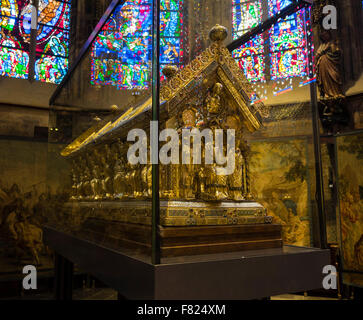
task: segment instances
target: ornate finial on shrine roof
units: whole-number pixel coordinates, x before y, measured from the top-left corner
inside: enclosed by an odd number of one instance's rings
[[[210,39],[214,42],[222,42],[227,38],[228,34],[228,29],[225,27],[218,24],[216,24],[210,31],[209,35]]]
[[[178,68],[177,67],[172,65],[168,65],[163,68],[162,72],[167,79],[169,80],[178,72]]]

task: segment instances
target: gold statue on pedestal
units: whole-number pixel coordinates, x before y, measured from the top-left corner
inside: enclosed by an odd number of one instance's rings
[[[231,198],[236,201],[240,201],[246,199],[244,198],[243,189],[243,181],[244,159],[240,149],[238,148],[236,149],[235,160],[235,169],[233,174],[229,176],[228,177],[228,182],[230,193]]]
[[[120,155],[116,154],[115,158],[116,157],[115,161],[114,170],[113,184],[114,196],[115,199],[121,199],[125,197],[126,192],[126,188],[125,179],[126,175],[124,169],[124,162]]]
[[[139,197],[138,188],[138,183],[137,179],[138,167],[139,166],[131,164],[129,165],[130,169],[129,176],[128,175],[129,180],[130,192],[130,197],[135,199]]]
[[[150,165],[144,165],[142,170],[141,173],[142,188],[143,192],[142,191],[143,197],[143,198],[147,198],[145,199],[151,198],[152,194],[152,166]]]
[[[100,176],[101,178],[100,170],[99,166],[97,164],[93,164],[92,171],[92,175],[93,177],[91,181],[90,182],[92,190],[93,198],[93,200],[97,200],[102,199],[102,188],[101,181]]]
[[[91,173],[90,169],[86,166],[84,172],[83,176],[82,174],[82,178],[81,185],[82,183],[81,190],[80,199],[91,200],[92,198],[91,174]]]
[[[112,166],[112,162],[110,146],[106,145],[105,144],[104,153],[101,157],[101,163],[103,168],[102,177],[102,188],[104,196],[107,199],[112,199],[114,194],[113,187],[113,182],[114,172]]]
[[[72,183],[71,188],[72,188],[71,193],[71,200],[75,200],[79,199],[80,195],[81,181],[81,176],[82,172],[78,166],[77,162],[74,160],[72,161],[71,178]]]

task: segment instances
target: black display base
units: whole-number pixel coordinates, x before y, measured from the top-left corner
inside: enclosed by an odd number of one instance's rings
[[[227,300],[256,299],[280,294],[306,291],[321,288],[324,275],[322,271],[324,266],[330,264],[330,251],[305,247],[285,246],[281,248],[243,251],[239,252],[170,258],[164,258],[161,265],[152,265],[149,258],[145,257],[134,258],[119,252],[56,230],[49,227],[44,227],[44,242],[60,255],[94,276],[105,284],[119,292],[119,295],[128,299],[165,300]]]

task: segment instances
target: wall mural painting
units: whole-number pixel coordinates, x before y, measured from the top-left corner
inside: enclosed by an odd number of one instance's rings
[[[363,134],[337,137],[338,161],[339,187],[340,215],[341,250],[343,261],[343,266],[344,270],[363,271],[363,181],[363,148],[362,144]],[[349,274],[345,279],[349,278],[348,282],[355,283],[359,285],[363,285],[363,278],[362,274]]]
[[[43,244],[42,226],[46,223],[52,223],[61,213],[59,209],[68,196],[65,187],[59,185],[60,177],[64,173],[60,164],[52,163],[58,167],[56,178],[47,176],[47,161],[48,143],[8,140],[0,140],[0,148],[7,151],[6,156],[0,158],[0,167],[4,170],[0,180],[0,275],[16,271],[26,264],[32,264],[38,266],[39,271],[53,267],[52,251]],[[55,183],[49,183],[50,179]]]
[[[283,140],[281,141],[259,141],[251,142],[251,162],[250,166],[251,182],[251,190],[256,199],[266,207],[270,215],[274,216],[274,222],[283,224],[283,239],[285,244],[307,246],[311,246],[310,227],[310,215],[308,182],[308,169],[306,156],[307,150],[307,144],[306,140]]]

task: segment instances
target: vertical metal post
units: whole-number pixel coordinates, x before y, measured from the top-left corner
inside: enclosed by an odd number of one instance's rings
[[[312,114],[313,141],[314,145],[315,170],[316,182],[316,200],[318,212],[319,233],[320,247],[326,250],[327,246],[326,221],[325,208],[324,192],[323,177],[323,172],[321,154],[320,132],[317,93],[316,81],[312,81],[310,85],[311,108]],[[312,44],[312,37],[309,37],[308,45],[309,67],[309,77],[310,79],[314,77],[313,59]],[[311,7],[306,9],[308,17],[311,23]]]
[[[72,300],[73,284],[73,273],[74,267],[73,263],[57,253],[55,253],[55,282],[54,286],[55,296],[55,300]]]
[[[311,103],[312,113],[313,138],[314,144],[315,169],[316,181],[316,199],[318,211],[319,230],[320,240],[320,247],[326,250],[327,246],[326,221],[325,210],[324,190],[323,179],[323,172],[321,156],[320,132],[319,129],[319,119],[317,98],[316,87],[316,82],[310,84]]]
[[[160,94],[160,64],[159,60],[160,48],[160,0],[153,0],[153,20],[152,33],[153,37],[152,72],[152,121],[157,121],[159,124]],[[160,239],[159,234],[160,212],[159,185],[159,170],[158,141],[159,139],[158,130],[156,130],[150,134],[158,135],[151,138],[157,145],[155,152],[157,152],[157,163],[152,163],[152,244],[152,264],[160,264]]]
[[[36,53],[37,37],[38,15],[39,0],[33,0],[32,3],[31,24],[30,45],[29,64],[28,79],[29,81],[33,81],[35,76],[35,69]]]

